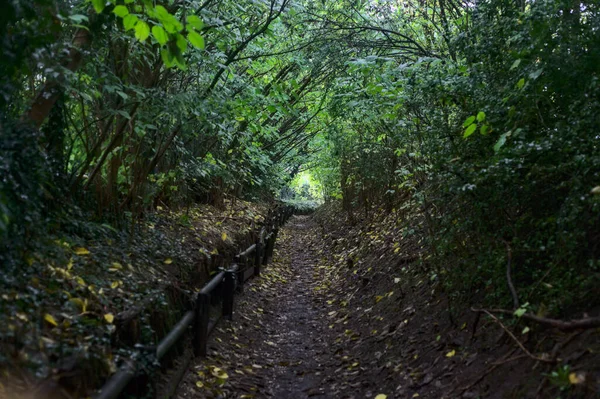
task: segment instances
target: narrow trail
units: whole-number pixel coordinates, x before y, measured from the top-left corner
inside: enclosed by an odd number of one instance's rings
[[[261,276],[245,286],[245,292],[237,298],[234,320],[222,322],[212,336],[209,345],[209,356],[205,359],[199,359],[188,373],[180,389],[178,398],[213,397],[258,398],[270,397],[281,398],[328,398],[339,397],[341,388],[351,388],[347,383],[333,381],[332,377],[339,364],[334,364],[333,343],[334,337],[329,330],[324,297],[319,288],[323,281],[320,271],[315,267],[319,254],[314,248],[313,223],[309,217],[298,216],[293,218],[281,232],[273,261],[263,272]]]

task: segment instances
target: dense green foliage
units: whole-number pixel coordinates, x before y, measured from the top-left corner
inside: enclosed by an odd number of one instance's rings
[[[221,206],[226,196],[265,200],[277,195],[309,200],[341,198],[351,221],[384,205],[387,211],[419,211],[425,222],[421,232],[431,247],[430,256],[422,260],[454,295],[511,307],[505,272],[509,262],[520,301],[562,312],[598,301],[599,259],[599,158],[596,129],[599,125],[600,11],[596,2],[564,0],[454,2],[446,0],[418,1],[195,1],[10,0],[1,28],[3,58],[0,64],[0,174],[0,232],[3,250],[24,247],[40,228],[60,228],[56,220],[73,218],[77,208],[87,217],[127,226],[160,204],[176,207],[199,201]],[[303,188],[296,176],[307,172],[315,182]],[[20,258],[0,256],[0,261],[18,264]],[[295,180],[296,194],[283,188]]]
[[[508,261],[521,304],[529,302],[540,312],[586,307],[597,302],[600,271],[598,246],[600,198],[596,195],[600,166],[596,129],[600,124],[598,68],[600,15],[597,3],[547,0],[522,3],[501,0],[480,2],[475,6],[456,13],[450,2],[423,5],[409,17],[396,15],[388,21],[378,13],[372,16],[385,28],[406,35],[410,49],[364,51],[347,64],[345,75],[338,78],[330,112],[339,117],[329,137],[334,146],[321,156],[325,165],[336,159],[339,163],[325,175],[341,182],[339,186],[350,218],[359,210],[369,213],[383,197],[390,210],[396,207],[421,209],[431,253],[425,261],[450,289],[450,293],[469,301],[483,299],[495,305],[513,306],[505,276]]]

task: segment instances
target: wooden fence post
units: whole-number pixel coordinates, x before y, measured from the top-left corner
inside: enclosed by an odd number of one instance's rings
[[[209,320],[210,294],[199,293],[197,297],[196,308],[196,315],[194,323],[194,351],[196,356],[206,356],[207,352],[208,330]]]
[[[262,245],[259,237],[256,241],[255,253],[254,264],[254,275],[256,276],[260,276],[261,256]]]
[[[272,236],[271,238],[271,242],[269,250],[269,256],[272,260],[273,257],[274,249],[278,234],[279,230],[279,227],[277,227],[274,231]]]
[[[227,317],[231,321],[233,316],[234,300],[234,296],[236,281],[236,272],[232,270],[228,270],[225,274],[223,285],[223,304],[222,311],[223,317]]]
[[[238,269],[236,273],[238,284],[239,291],[241,294],[244,290],[244,267],[245,267],[244,263],[242,259],[238,254],[234,258],[234,263],[238,265]]]
[[[268,234],[265,233],[264,241],[261,246],[262,265],[265,266],[268,264],[268,255],[267,257],[268,252],[269,240],[265,238]]]

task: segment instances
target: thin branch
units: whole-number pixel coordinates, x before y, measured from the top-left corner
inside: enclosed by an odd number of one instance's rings
[[[519,308],[519,300],[517,292],[513,283],[511,273],[512,251],[511,247],[509,242],[505,241],[507,252],[507,258],[506,273],[507,283],[513,299],[513,303],[514,309]]]
[[[515,342],[524,353],[529,357],[534,360],[546,363],[554,363],[557,361],[554,359],[549,359],[536,356],[530,353],[524,346],[506,326],[496,317],[491,313],[485,309],[481,309],[480,311],[484,312],[494,320]]]
[[[591,317],[567,321],[542,317],[534,315],[530,313],[526,313],[521,316],[521,318],[537,322],[537,323],[556,328],[563,331],[570,331],[580,329],[588,329],[600,327],[600,317]],[[475,312],[481,312],[488,313],[486,312],[514,315],[514,311],[503,309],[480,309],[472,308],[471,310]]]

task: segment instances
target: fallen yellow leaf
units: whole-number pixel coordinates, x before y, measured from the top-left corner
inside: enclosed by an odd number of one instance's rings
[[[387,399],[387,395],[385,394],[379,394],[375,396],[375,399]]]
[[[449,352],[446,355],[446,357],[450,358],[451,357],[455,356],[456,352],[457,351],[453,350]]]
[[[205,387],[204,386],[203,382],[201,381],[197,381],[196,383],[196,387],[201,388]]]
[[[82,313],[85,313],[87,310],[87,298],[85,301],[79,298],[72,298],[68,301],[76,305],[80,309]]]
[[[576,385],[585,382],[585,376],[582,374],[573,372],[569,374],[569,380],[571,384]]]
[[[211,374],[217,378],[222,379],[226,379],[228,378],[228,374],[224,371],[218,367],[213,367],[211,371]]]
[[[227,236],[226,232],[223,232],[221,236],[221,237],[224,242],[227,238]]]
[[[167,264],[168,265],[172,263],[172,259],[170,258],[168,258],[164,260],[164,264]]]
[[[47,314],[44,315],[44,320],[48,322],[50,324],[54,326],[57,326],[58,324],[56,320],[55,320],[53,316],[47,313]]]
[[[116,289],[119,285],[119,282],[117,281],[115,281],[111,283],[111,287],[112,289]]]
[[[74,253],[78,255],[86,255],[90,254],[90,251],[87,249],[83,247],[78,247],[74,249]]]
[[[104,319],[109,323],[112,324],[114,320],[114,315],[110,313],[108,313],[104,315]]]
[[[115,271],[123,269],[123,265],[118,262],[113,262],[110,268],[109,267],[109,271]]]

